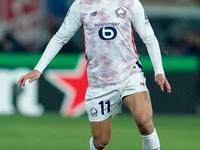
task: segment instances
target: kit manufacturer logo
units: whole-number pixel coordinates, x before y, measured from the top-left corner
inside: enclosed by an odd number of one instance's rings
[[[90,17],[93,17],[97,15],[97,11],[93,12],[90,14]]]

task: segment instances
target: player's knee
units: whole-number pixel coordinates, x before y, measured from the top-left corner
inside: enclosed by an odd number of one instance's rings
[[[98,150],[101,150],[105,148],[108,144],[110,140],[109,138],[95,138],[94,136],[94,140],[95,146]]]
[[[152,131],[153,133],[154,128],[152,120],[150,117],[142,117],[136,121],[136,123],[141,134],[143,135],[147,135],[151,133]]]

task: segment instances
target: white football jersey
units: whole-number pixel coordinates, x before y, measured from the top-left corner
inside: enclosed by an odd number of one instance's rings
[[[85,46],[85,53],[87,61],[87,71],[89,86],[94,87],[100,87],[110,85],[120,84],[131,75],[141,71],[141,65],[139,61],[139,56],[136,49],[133,36],[133,31],[136,31],[146,45],[152,61],[154,68],[156,74],[160,73],[164,74],[160,53],[160,49],[152,28],[142,6],[138,0],[76,0],[70,8],[62,25],[59,30],[50,41],[42,57],[35,68],[41,72],[42,72],[47,65],[62,47],[75,33],[81,26],[83,27]]]

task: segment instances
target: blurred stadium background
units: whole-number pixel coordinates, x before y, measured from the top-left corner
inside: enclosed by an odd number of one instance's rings
[[[23,88],[19,88],[15,85],[20,76],[32,70],[38,61],[48,42],[58,29],[62,22],[73,0],[0,0],[0,110],[0,150],[18,150],[35,149],[39,150],[52,149],[57,149],[61,150],[68,149],[89,149],[88,145],[88,141],[91,135],[84,106],[84,93],[87,85],[85,68],[84,49],[82,29],[78,30],[74,37],[67,43],[49,65],[39,80]],[[154,73],[145,47],[140,38],[135,34],[136,45],[143,64],[148,87],[150,91],[154,113],[154,122],[159,133],[162,145],[162,150],[174,150],[199,149],[200,145],[199,141],[200,131],[200,68],[199,64],[200,54],[200,0],[140,0],[144,7],[160,44],[164,67],[169,81],[172,87],[172,94],[162,93],[154,81]],[[124,114],[116,116],[113,120],[113,135],[108,149],[141,149],[142,141],[128,110],[124,107]]]

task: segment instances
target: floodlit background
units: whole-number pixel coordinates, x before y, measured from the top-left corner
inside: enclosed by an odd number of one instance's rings
[[[51,149],[58,149],[62,150],[67,149],[73,150],[82,149],[89,149],[88,142],[91,135],[89,124],[85,111],[84,102],[84,95],[87,85],[84,52],[84,45],[82,29],[79,29],[72,39],[67,43],[49,65],[39,80],[32,83],[23,88],[17,88],[16,83],[21,76],[32,70],[37,63],[48,42],[60,27],[73,0],[0,0],[0,149],[4,150]],[[161,140],[162,150],[176,150],[199,149],[200,145],[198,141],[200,134],[200,69],[199,65],[200,53],[200,0],[140,0],[143,5],[147,15],[158,39],[161,49],[165,73],[172,87],[172,94],[162,93],[154,81],[154,74],[151,63],[148,56],[146,48],[136,32],[134,35],[136,44],[147,80],[147,85],[150,91],[154,113],[154,122]],[[113,119],[113,135],[110,144],[107,149],[134,149],[139,150],[142,146],[142,141],[132,118],[128,110],[124,106],[123,111],[123,115],[119,115]]]

